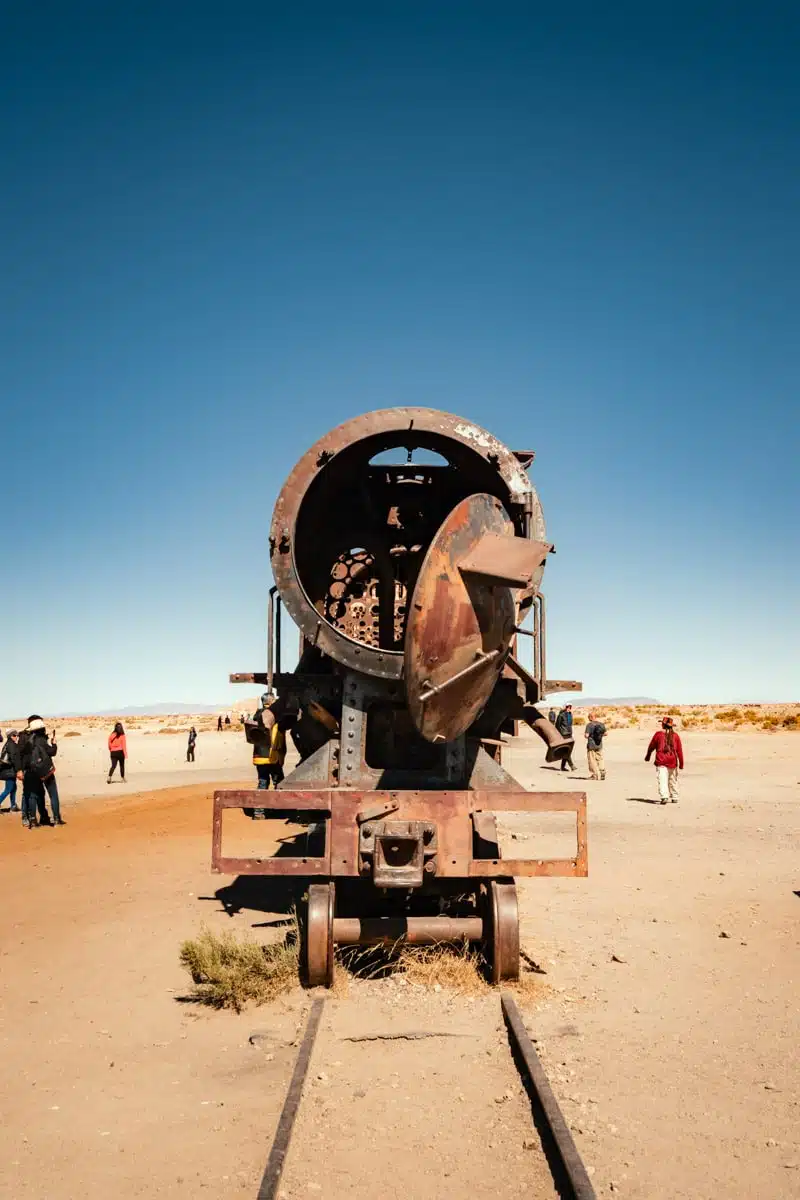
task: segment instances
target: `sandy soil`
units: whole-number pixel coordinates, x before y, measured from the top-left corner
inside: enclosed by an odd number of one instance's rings
[[[608,735],[606,783],[577,782],[543,766],[538,745],[523,739],[505,762],[528,787],[585,787],[590,793],[590,880],[532,880],[520,884],[524,947],[546,970],[540,993],[524,1010],[600,1195],[635,1197],[800,1197],[798,949],[800,814],[796,733],[686,733],[687,769],[678,806],[654,806],[654,771],[642,762],[643,734],[628,728]],[[309,999],[302,991],[242,1016],[206,1012],[180,1001],[187,982],[178,964],[178,945],[202,923],[273,936],[286,900],[209,874],[210,787],[201,784],[136,796],[100,781],[102,798],[67,799],[65,829],[24,831],[17,819],[0,814],[0,1196],[50,1199],[253,1194],[257,1191]],[[428,993],[389,980],[357,983],[329,1000],[285,1177],[284,1195],[438,1197],[552,1195],[538,1155],[525,1148],[531,1121],[504,1046],[497,998]],[[156,757],[175,737],[144,737],[134,786],[155,788],[174,771],[185,781],[193,767]],[[201,740],[231,759],[212,769],[218,779],[250,779],[242,735],[210,733]],[[349,1035],[411,1028],[464,1035],[409,1043],[347,1043]],[[532,825],[514,817],[515,853],[538,848]],[[69,781],[66,747],[60,775],[67,798],[81,791],[78,769]]]

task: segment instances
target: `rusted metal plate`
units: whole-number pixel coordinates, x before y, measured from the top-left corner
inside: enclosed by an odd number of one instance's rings
[[[278,789],[272,790],[246,789],[215,790],[214,797],[215,808],[232,808],[255,807],[277,812],[308,811],[330,812],[331,798],[331,791],[327,789],[318,789],[311,791],[292,790],[288,793]]]
[[[585,877],[588,873],[585,793],[538,793],[523,791],[367,791],[344,789],[329,789],[310,794],[321,802],[313,810],[308,801],[309,793],[271,792],[217,793],[215,797],[212,870],[228,874],[254,874],[345,877],[361,875],[358,816],[367,808],[392,807],[394,820],[425,822],[436,826],[436,853],[432,878],[499,878],[511,876]],[[223,802],[216,797],[239,797],[224,807],[260,806],[270,810],[330,812],[326,827],[325,857],[232,859],[221,856]],[[576,856],[564,859],[473,859],[473,814],[500,812],[542,812],[569,811],[576,813]]]
[[[212,857],[212,872],[217,874],[232,875],[253,875],[310,877],[317,876],[326,877],[330,874],[328,858],[254,858],[220,857],[215,862]]]
[[[586,875],[586,871],[580,871],[577,859],[546,859],[542,860],[524,859],[509,859],[487,860],[471,860],[468,873],[471,878],[494,878],[501,875],[528,877],[581,877]]]
[[[534,586],[534,581],[542,576],[538,569],[545,563],[547,555],[553,547],[548,543],[538,542],[523,538],[494,533],[485,533],[459,564],[462,575],[478,576],[483,582],[497,586],[506,586],[513,589],[528,589]]]
[[[414,724],[424,738],[430,742],[454,740],[469,727],[483,709],[497,681],[516,626],[516,606],[510,587],[492,585],[479,576],[465,577],[459,568],[489,531],[512,541],[515,528],[502,504],[493,496],[480,492],[463,500],[451,511],[429,547],[417,579],[407,623],[405,643],[405,673],[407,701]]]
[[[211,872],[232,875],[267,875],[326,876],[330,874],[330,824],[326,819],[326,841],[323,856],[273,857],[263,856],[227,857],[222,854],[223,814],[225,809],[258,807],[276,816],[300,815],[306,813],[316,816],[330,814],[330,790],[285,793],[277,791],[252,789],[248,790],[222,790],[214,792],[213,807]]]

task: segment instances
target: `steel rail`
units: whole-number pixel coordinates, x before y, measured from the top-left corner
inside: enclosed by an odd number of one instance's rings
[[[531,1097],[534,1120],[542,1138],[542,1148],[551,1170],[559,1195],[567,1200],[598,1200],[595,1191],[514,999],[506,992],[501,992],[501,1003],[513,1057]],[[288,1089],[256,1200],[276,1200],[281,1179],[324,1006],[324,999],[315,999],[312,1004]]]
[[[509,993],[503,992],[501,996],[502,1009],[512,1046],[523,1066],[533,1092],[534,1119],[542,1115],[551,1140],[566,1188],[562,1193],[572,1200],[596,1200],[596,1194],[565,1119],[515,1002]],[[545,1145],[544,1149],[546,1154],[549,1148]]]
[[[324,1005],[324,999],[315,999],[312,1004],[302,1041],[265,1170],[257,1196],[257,1200],[275,1200],[291,1139],[295,1119],[297,1114]]]

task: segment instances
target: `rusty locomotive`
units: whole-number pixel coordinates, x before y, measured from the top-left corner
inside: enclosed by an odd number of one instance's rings
[[[216,791],[211,868],[224,874],[290,876],[308,884],[302,923],[304,968],[309,985],[331,984],[335,944],[433,943],[464,940],[481,945],[493,981],[517,978],[520,958],[515,876],[583,876],[588,873],[585,793],[527,791],[502,767],[502,746],[524,720],[544,739],[548,761],[557,761],[572,749],[536,706],[548,693],[581,688],[575,680],[547,680],[543,573],[549,552],[541,506],[527,473],[534,453],[510,450],[482,428],[451,414],[425,408],[393,408],[358,416],[326,434],[295,466],[276,501],[269,540],[274,585],[269,596],[267,670],[231,675],[232,682],[262,683],[274,700],[270,715],[289,727],[301,761],[274,791]],[[576,845],[569,858],[502,858],[496,813],[566,811],[575,814]],[[289,854],[228,858],[222,852],[223,813],[254,807],[303,829]],[[301,632],[297,668],[281,670],[283,609]],[[532,637],[532,667],[524,667],[517,656],[518,637]]]

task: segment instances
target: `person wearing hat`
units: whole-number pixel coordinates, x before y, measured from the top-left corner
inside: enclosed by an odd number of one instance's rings
[[[561,709],[556,718],[555,723],[557,729],[563,738],[573,740],[573,723],[572,704],[567,704]],[[563,771],[576,769],[570,753],[561,760],[561,770]]]
[[[12,729],[7,732],[6,739],[0,758],[0,780],[5,784],[0,799],[0,809],[7,795],[10,799],[10,812],[19,812],[16,800],[18,778],[21,778],[21,749],[19,745],[19,736],[17,730]]]
[[[684,760],[681,740],[674,728],[674,720],[666,715],[662,720],[661,727],[652,737],[644,760],[649,762],[651,754],[655,753],[655,764],[660,804],[665,805],[669,802],[678,803],[678,771],[684,769]]]
[[[270,786],[276,787],[284,778],[283,765],[286,753],[286,737],[281,721],[277,720],[272,708],[277,698],[269,693],[264,693],[261,698],[259,707],[251,720],[245,723],[245,738],[253,747],[252,761],[256,769],[258,790],[268,790]],[[244,809],[245,813],[257,819],[265,819],[267,814],[265,809],[256,808],[252,810]]]
[[[39,826],[64,825],[60,811],[60,802],[55,773],[54,759],[57,753],[56,741],[48,741],[45,723],[37,713],[28,718],[25,743],[22,750],[23,788],[22,823],[26,828],[34,828],[37,823],[37,809]],[[48,814],[45,799],[45,790],[50,800],[53,819]]]

